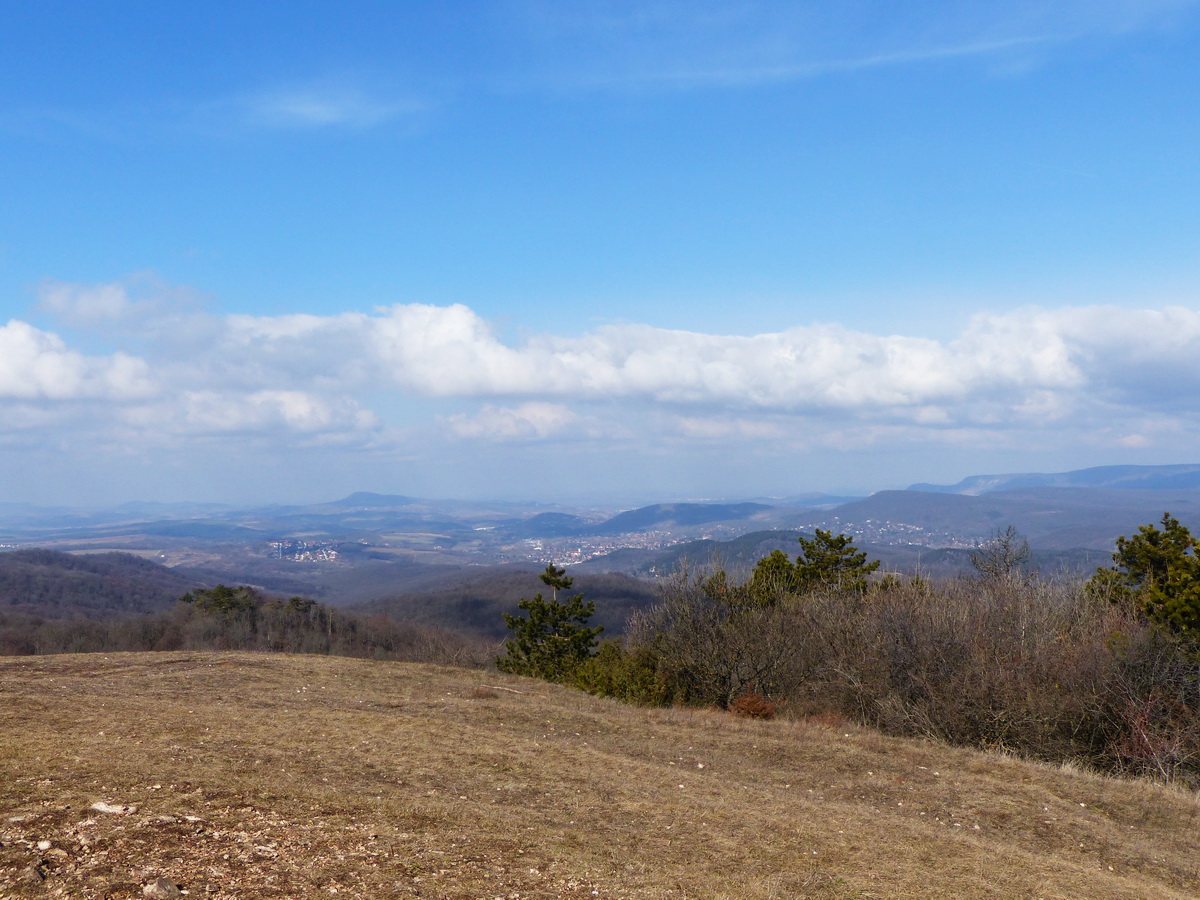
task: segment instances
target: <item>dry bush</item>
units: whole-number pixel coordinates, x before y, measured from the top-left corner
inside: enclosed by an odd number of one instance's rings
[[[705,592],[705,577],[684,572],[663,585],[660,604],[631,618],[627,631],[627,643],[634,652],[650,652],[656,657],[660,676],[667,685],[666,701],[727,707],[752,685],[766,697],[779,698],[791,695],[809,678],[818,659],[804,633],[806,609],[791,605],[737,607]]]
[[[0,610],[0,655],[43,655],[56,653],[195,650],[242,650],[331,655],[476,667],[484,666],[496,657],[494,648],[486,641],[435,627],[394,620],[384,615],[367,616],[306,601],[285,603],[256,593],[254,607],[226,613],[207,612],[184,602],[166,611],[101,619],[46,619]]]
[[[730,712],[740,717],[769,720],[775,718],[778,705],[753,689],[752,684],[729,705]]]
[[[819,713],[811,713],[804,716],[803,721],[812,724],[817,725],[837,731],[843,731],[847,723],[847,719],[840,713],[827,711]]]
[[[895,734],[919,736],[1050,761],[1074,760],[1105,770],[1200,784],[1200,664],[1189,648],[1154,628],[1132,608],[1099,602],[1076,585],[1033,579],[964,579],[940,583],[893,584],[869,594],[833,593],[790,597],[770,607],[738,608],[705,594],[702,579],[681,577],[666,588],[661,604],[634,620],[628,632],[634,647],[651,648],[674,701],[730,707],[751,690],[774,702],[785,701],[798,716],[811,711],[839,716]]]

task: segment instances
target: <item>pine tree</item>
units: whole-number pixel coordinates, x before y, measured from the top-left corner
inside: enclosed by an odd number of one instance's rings
[[[867,562],[867,554],[856,549],[850,536],[817,529],[812,539],[798,538],[802,551],[793,562],[782,550],[775,550],[759,560],[748,581],[739,587],[726,589],[727,602],[733,605],[768,607],[776,604],[785,597],[803,594],[820,589],[829,589],[862,592],[867,590],[870,576],[880,565],[879,561]]]
[[[1177,635],[1200,641],[1200,559],[1196,555],[1197,541],[1186,527],[1167,512],[1160,521],[1161,530],[1153,524],[1139,526],[1138,533],[1131,538],[1119,537],[1111,568],[1099,568],[1088,584],[1097,592],[1105,594],[1115,601],[1136,603],[1151,620],[1164,626]]]
[[[839,590],[864,592],[868,586],[868,576],[880,567],[880,561],[876,560],[868,563],[866,551],[859,552],[852,542],[853,538],[843,533],[834,537],[831,530],[824,531],[818,528],[811,540],[799,537],[802,552],[796,559],[796,569],[799,582],[807,589],[829,587]]]
[[[498,668],[504,672],[560,682],[569,680],[581,664],[591,656],[602,627],[588,627],[587,623],[594,613],[594,601],[584,602],[582,593],[571,596],[564,602],[558,601],[558,590],[570,590],[574,579],[565,576],[565,571],[550,564],[539,577],[553,592],[547,601],[540,592],[530,600],[522,599],[518,607],[526,616],[504,614],[505,623],[514,636],[505,643],[506,654],[496,660]]]

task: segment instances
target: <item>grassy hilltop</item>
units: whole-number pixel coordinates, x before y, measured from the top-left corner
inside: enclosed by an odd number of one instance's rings
[[[1191,898],[1200,894],[1195,838],[1200,800],[1176,788],[1112,779],[927,743],[889,738],[833,722],[751,721],[712,711],[630,708],[553,685],[483,671],[323,657],[204,653],[163,653],[0,658],[0,897],[141,898],[145,888],[219,900],[268,897],[583,898]],[[129,810],[109,812],[91,809],[99,801]]]

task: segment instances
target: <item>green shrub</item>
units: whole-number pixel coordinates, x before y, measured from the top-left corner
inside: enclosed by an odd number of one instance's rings
[[[575,674],[575,685],[584,691],[601,696],[612,697],[631,704],[650,706],[666,705],[671,699],[669,685],[658,669],[658,656],[651,648],[643,647],[627,650],[613,639],[601,643],[596,653],[581,664]]]

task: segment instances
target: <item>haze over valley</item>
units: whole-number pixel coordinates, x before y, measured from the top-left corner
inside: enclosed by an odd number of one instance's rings
[[[972,477],[954,486],[918,485],[855,499],[812,494],[797,498],[756,498],[732,502],[686,502],[655,504],[622,510],[599,506],[548,509],[535,503],[471,503],[359,492],[332,502],[242,509],[214,504],[130,504],[102,510],[51,509],[12,504],[0,505],[0,544],[17,554],[0,555],[0,570],[34,549],[89,557],[114,551],[135,556],[153,568],[135,573],[134,582],[153,581],[148,605],[117,603],[131,610],[167,607],[191,585],[248,584],[273,593],[306,596],[334,606],[360,607],[497,637],[503,633],[500,615],[537,588],[532,574],[549,563],[569,569],[598,605],[608,630],[619,633],[630,610],[653,602],[655,582],[685,568],[720,566],[742,575],[773,549],[795,554],[797,537],[819,528],[848,534],[889,572],[938,576],[969,574],[971,551],[1011,525],[1031,544],[1034,568],[1051,577],[1081,577],[1108,563],[1116,540],[1169,511],[1185,523],[1200,523],[1200,464],[1153,467],[1111,467],[1063,473]],[[20,595],[20,580],[0,588],[0,603],[35,610],[39,607]],[[463,606],[467,594],[484,605]],[[53,565],[38,578],[57,578]]]

